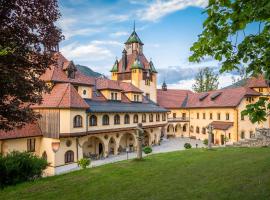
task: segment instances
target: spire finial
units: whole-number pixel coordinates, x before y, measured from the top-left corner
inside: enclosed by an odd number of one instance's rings
[[[136,26],[135,21],[134,19],[133,30],[135,33],[135,24]]]

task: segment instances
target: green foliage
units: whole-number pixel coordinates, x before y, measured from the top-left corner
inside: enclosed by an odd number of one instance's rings
[[[88,168],[86,167],[89,166],[91,162],[90,159],[84,158],[80,159],[78,162],[79,166],[83,169],[84,169]]]
[[[198,62],[208,57],[212,57],[213,58],[221,63],[221,72],[232,71],[230,70],[239,69],[242,64],[246,65],[246,73],[255,76],[261,74],[263,74],[266,80],[270,80],[270,4],[269,0],[252,1],[242,0],[226,0],[222,1],[214,0],[210,0],[209,3],[204,12],[208,15],[203,24],[204,31],[199,36],[198,41],[194,43],[191,48],[192,54],[189,59],[192,62]],[[245,113],[249,115],[254,122],[264,121],[267,114],[267,110],[262,109],[261,103],[256,104],[258,105],[248,107]],[[253,32],[248,31],[246,27],[251,24],[258,27],[257,31]]]
[[[203,142],[204,145],[208,145],[208,139],[204,139]]]
[[[31,153],[25,152],[15,152],[17,151],[9,153],[5,156],[0,156],[0,188],[1,188],[8,185],[12,185],[26,181],[35,179],[41,177],[43,170],[46,169],[46,168],[48,164],[46,160],[42,158],[40,158],[36,156]]]
[[[213,90],[216,90],[218,87],[219,82],[218,81],[218,74],[215,74],[211,68],[207,67],[206,68],[202,68],[198,73],[195,78],[195,83],[192,87],[195,92],[205,92]]]
[[[152,148],[149,146],[147,146],[143,148],[143,152],[146,154],[148,154],[152,153]]]
[[[192,147],[190,143],[185,143],[184,146],[185,149],[191,149]]]

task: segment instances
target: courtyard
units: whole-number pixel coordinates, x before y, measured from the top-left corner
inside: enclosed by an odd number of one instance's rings
[[[205,147],[201,140],[195,140],[195,139],[176,137],[178,138],[172,138],[163,140],[160,145],[155,145],[152,147],[153,151],[152,154],[161,153],[171,152],[185,149],[184,146],[185,143],[190,143],[194,149],[195,148],[197,143],[197,148]],[[93,160],[91,163],[91,167],[94,167],[110,163],[112,163],[125,160],[130,159],[136,158],[136,152],[130,152],[128,153],[122,153],[118,155],[111,155],[107,158],[100,159],[96,160]]]

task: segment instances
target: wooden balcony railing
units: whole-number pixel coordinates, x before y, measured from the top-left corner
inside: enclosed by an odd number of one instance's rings
[[[191,120],[187,117],[178,117],[176,118],[168,118],[168,122],[186,122]]]

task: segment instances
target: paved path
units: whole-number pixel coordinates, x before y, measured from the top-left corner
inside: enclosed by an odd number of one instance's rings
[[[167,139],[163,141],[162,141],[161,145],[153,146],[152,148],[153,150],[152,154],[158,153],[169,152],[180,150],[184,150],[184,144],[187,142],[191,144],[194,149],[196,146],[197,143],[199,148],[204,146],[202,142],[203,141],[186,138],[173,138],[171,139]],[[123,153],[124,154],[117,155],[113,155],[107,158],[99,160],[92,161],[90,167],[93,167],[116,162],[120,161],[125,160],[127,159],[127,154]],[[130,159],[131,159],[136,157],[136,153],[134,152],[128,154],[128,159]]]

